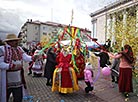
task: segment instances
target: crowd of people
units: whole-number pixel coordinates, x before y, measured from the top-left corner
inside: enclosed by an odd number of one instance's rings
[[[72,93],[79,90],[78,79],[82,79],[86,82],[85,92],[88,93],[94,89],[94,85],[93,74],[94,74],[92,65],[91,64],[85,57],[81,52],[80,47],[80,43],[77,38],[77,44],[76,42],[77,48],[76,53],[73,57],[72,52],[68,51],[68,46],[64,46],[60,47],[51,46],[44,51],[40,50],[43,48],[40,46],[31,46],[31,50],[28,50],[18,45],[21,39],[19,38],[14,34],[8,34],[5,40],[4,39],[5,44],[1,45],[0,48],[0,66],[2,81],[1,80],[2,85],[2,89],[1,102],[8,102],[11,92],[13,95],[13,102],[22,102],[23,94],[23,88],[27,89],[27,86],[25,80],[24,74],[23,61],[27,61],[29,66],[28,71],[28,75],[32,75],[34,77],[32,78],[39,77],[45,77],[47,80],[46,85],[51,87],[52,92],[58,91],[61,95],[62,94]],[[126,97],[128,97],[128,93],[133,92],[132,77],[132,64],[134,60],[133,56],[133,52],[131,46],[127,45],[125,45],[123,51],[113,54],[104,49],[103,46],[98,48],[100,48],[100,49],[99,53],[94,53],[95,55],[96,56],[100,58],[100,66],[103,70],[104,67],[111,66],[112,73],[111,74],[112,82],[118,83],[119,91],[123,93]],[[73,63],[74,65],[72,58],[75,57],[74,59],[79,70],[77,73],[75,69]],[[114,58],[114,62],[110,62],[110,58]]]

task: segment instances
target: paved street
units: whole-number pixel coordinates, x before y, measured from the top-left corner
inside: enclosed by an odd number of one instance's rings
[[[96,82],[95,84],[94,91],[88,94],[86,94],[84,90],[85,86],[85,84],[83,80],[79,81],[79,84],[80,90],[71,94],[62,95],[57,92],[52,92],[51,90],[51,86],[46,86],[46,78],[42,77],[36,78],[38,77],[27,76],[27,70],[25,75],[27,83],[29,95],[33,96],[33,102],[125,102],[125,98],[118,92],[118,88],[116,83],[114,88],[111,88],[109,85],[109,81],[108,81],[101,76],[99,78]],[[130,94],[130,98],[129,98],[128,102],[138,102],[138,97],[133,93],[134,94]],[[24,102],[29,102],[29,100],[25,100]],[[41,101],[36,101],[39,100]],[[31,100],[30,102],[32,102]]]

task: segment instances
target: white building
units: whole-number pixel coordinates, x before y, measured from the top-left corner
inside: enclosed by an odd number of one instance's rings
[[[44,35],[50,37],[51,40],[52,38],[52,37],[56,36],[57,32],[58,34],[59,29],[64,29],[65,27],[69,27],[69,25],[66,25],[53,22],[48,22],[50,21],[44,22],[36,21],[28,20],[21,28],[21,30],[19,34],[20,35],[18,36],[22,38],[22,42],[21,42],[23,46],[28,46],[26,45],[30,44],[34,42],[35,43],[39,43]],[[76,28],[80,29],[81,35],[84,41],[88,41],[88,40],[90,41],[85,35],[84,33],[88,33],[86,34],[91,35],[91,31],[87,30],[88,29],[84,29],[77,27]],[[66,34],[65,37],[66,35],[66,39],[67,39],[71,38],[67,36],[70,36]],[[70,26],[73,27],[75,26]]]
[[[90,14],[90,15],[92,19],[92,37],[97,38],[100,44],[101,43],[106,43],[104,42],[108,39],[111,39],[112,43],[116,42],[115,41],[116,26],[115,25],[117,22],[117,20],[123,21],[123,27],[127,26],[125,25],[127,20],[128,15],[130,15],[136,18],[136,22],[138,18],[138,0],[119,0],[115,2],[109,5],[108,5],[101,9],[97,11]],[[136,30],[135,30],[137,33],[138,29],[138,22],[137,22],[136,23]],[[135,34],[138,36],[138,33]]]
[[[135,65],[137,69],[138,63],[138,48],[137,50],[138,44],[138,0],[119,0],[115,2],[109,5],[108,5],[101,9],[95,12],[90,14],[90,15],[92,19],[92,27],[93,25],[92,32],[92,37],[97,38],[99,43],[104,43],[109,39],[111,39],[111,47],[112,47],[110,51],[120,51],[122,47],[126,44],[128,44],[132,46],[133,53],[135,58],[136,58],[136,62]]]

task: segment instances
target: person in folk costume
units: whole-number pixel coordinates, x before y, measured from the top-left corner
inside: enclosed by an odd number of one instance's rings
[[[43,53],[40,53],[41,49],[40,51],[40,47],[39,49],[38,47],[34,53],[34,56],[39,56],[37,58],[33,63],[32,68],[32,72],[34,77],[41,77],[43,72]]]
[[[26,54],[20,46],[18,46],[18,42],[22,39],[16,37],[16,35],[14,34],[8,34],[5,40],[6,45],[0,46],[0,67],[2,80],[0,84],[2,88],[2,93],[0,102],[8,102],[11,92],[13,95],[13,102],[22,102],[23,94],[22,89],[23,87],[26,88],[26,85],[24,77],[23,62],[23,60],[28,62],[33,60],[35,58]]]
[[[84,80],[87,86],[85,88],[85,92],[88,93],[90,92],[88,91],[92,91],[94,87],[93,74],[93,70],[92,66],[90,62],[87,62],[84,70]]]
[[[75,59],[77,68],[79,69],[79,72],[76,72],[77,78],[79,79],[83,79],[84,78],[84,74],[85,64],[85,60],[84,56],[81,52],[79,48],[76,52]]]
[[[75,51],[74,55],[75,53],[74,57],[76,62],[76,66],[79,70],[79,72],[76,72],[77,78],[79,79],[83,79],[84,77],[85,61],[85,60],[84,56],[81,51],[80,49],[81,49],[80,39],[77,38],[75,44]]]
[[[114,55],[108,52],[108,55],[113,58],[120,58],[119,71],[119,80],[118,84],[119,88],[119,92],[123,93],[125,96],[126,97],[128,97],[128,93],[133,92],[132,77],[132,70],[133,66],[132,65],[134,61],[133,52],[131,46],[126,44],[125,46],[124,44],[124,48],[122,52],[120,52],[116,55]]]
[[[33,56],[36,49],[36,46],[35,45],[31,45],[30,49],[28,54],[31,56]],[[29,62],[28,75],[31,75],[32,74],[32,70],[33,62],[32,60],[31,62]]]
[[[47,60],[45,66],[44,73],[44,77],[48,78],[47,79],[46,85],[48,86],[52,86],[53,72],[54,74],[55,66],[57,65],[56,58],[56,53],[54,51],[54,47],[53,49],[52,47],[48,49],[47,56]]]
[[[61,51],[61,53],[59,55],[59,60],[58,60],[59,62],[54,71],[53,77],[52,92],[57,91],[60,93],[65,94],[69,93],[73,93],[75,91],[79,90],[78,83],[75,71],[73,67],[72,66],[71,60],[72,56],[69,52],[68,54],[67,48],[65,46]]]

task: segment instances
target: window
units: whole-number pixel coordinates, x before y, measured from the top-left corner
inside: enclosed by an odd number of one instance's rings
[[[35,30],[37,30],[37,27],[35,25]]]
[[[97,36],[97,20],[93,20],[92,23],[92,34],[93,38],[96,38]]]
[[[43,30],[45,30],[45,27],[43,27]]]
[[[47,35],[47,33],[43,32],[43,35]]]
[[[39,39],[35,38],[35,42],[36,41]]]

